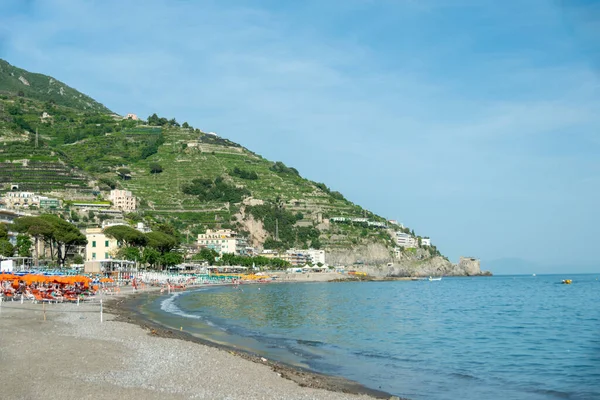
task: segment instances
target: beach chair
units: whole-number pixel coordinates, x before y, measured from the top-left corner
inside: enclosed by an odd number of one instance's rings
[[[65,294],[64,298],[64,301],[71,302],[77,302],[77,296],[72,294]]]
[[[44,297],[38,292],[36,293],[34,293],[34,303],[42,303],[47,302],[45,303],[50,303],[53,301],[49,299]]]

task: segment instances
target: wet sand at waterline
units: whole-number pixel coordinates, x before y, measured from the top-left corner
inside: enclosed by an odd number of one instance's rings
[[[7,400],[18,399],[60,399],[69,398],[92,399],[364,399],[383,397],[383,393],[372,393],[358,385],[342,379],[298,370],[247,354],[241,356],[228,349],[196,343],[179,332],[172,332],[135,318],[124,310],[118,317],[119,303],[128,303],[122,299],[112,299],[111,314],[104,312],[101,324],[98,304],[56,304],[46,305],[3,301],[0,313],[0,398]]]

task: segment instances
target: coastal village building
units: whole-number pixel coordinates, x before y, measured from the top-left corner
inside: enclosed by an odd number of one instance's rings
[[[21,207],[28,207],[32,205],[36,205],[37,207],[37,202],[35,198],[35,194],[32,192],[6,192],[4,199],[4,203],[6,208],[13,209]]]
[[[33,206],[40,208],[60,208],[60,200],[38,195],[32,192],[7,192],[3,200],[5,207],[9,209],[28,208]]]
[[[400,232],[396,232],[396,244],[401,247],[408,248],[416,248],[418,243],[416,238],[413,237],[409,234],[399,231]]]
[[[325,266],[325,250],[307,249],[300,250],[298,249],[290,249],[283,253],[279,253],[273,250],[263,250],[260,254],[260,256],[271,258],[278,258],[289,262],[293,266],[303,266],[309,263],[316,265],[320,263]]]
[[[25,216],[31,216],[31,214],[24,213],[24,212],[8,210],[4,209],[0,209],[0,223],[12,224],[11,223],[17,218]]]
[[[128,119],[138,121],[139,119],[137,115],[132,113],[128,113],[125,119]]]
[[[301,266],[306,265],[309,261],[307,255],[300,251],[295,249],[291,249],[282,254],[278,257],[285,261],[289,261],[292,266]]]
[[[235,231],[228,229],[215,230],[207,229],[206,234],[198,234],[198,246],[208,248],[216,251],[220,255],[227,254],[246,255],[246,250],[248,246],[246,238],[240,237]]]
[[[431,246],[431,239],[426,237],[421,239],[421,245],[424,246]]]
[[[387,224],[384,222],[375,221],[371,221],[367,218],[357,217],[333,217],[329,219],[330,222],[345,223],[351,222],[352,223],[366,224],[368,226],[382,228],[387,228]]]
[[[307,257],[310,262],[314,265],[316,265],[320,263],[324,265],[326,264],[325,261],[325,250],[309,249],[307,250],[302,250],[302,251]]]
[[[133,196],[131,191],[121,190],[111,190],[109,197],[109,200],[112,202],[114,207],[123,211],[131,212],[136,210],[136,198]]]
[[[89,228],[84,232],[88,243],[87,243],[85,251],[85,261],[105,260],[112,259],[118,250],[119,247],[116,239],[110,238],[103,233],[101,228]]]

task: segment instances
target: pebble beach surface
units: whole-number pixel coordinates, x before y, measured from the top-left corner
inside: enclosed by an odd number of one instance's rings
[[[101,324],[98,304],[56,304],[48,305],[14,302],[3,302],[0,313],[0,398],[5,400],[20,399],[63,399],[67,398],[90,399],[329,399],[372,399],[369,395],[337,392],[311,387],[303,387],[291,380],[285,379],[269,365],[263,365],[238,356],[227,350],[178,339],[161,337],[152,329],[121,321],[113,314],[104,313]],[[47,312],[44,321],[43,307]]]

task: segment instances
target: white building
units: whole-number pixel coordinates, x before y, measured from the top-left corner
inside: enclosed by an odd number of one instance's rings
[[[400,232],[396,232],[396,244],[399,246],[406,248],[416,248],[418,243],[416,239],[409,234],[399,231]]]
[[[116,239],[110,238],[103,233],[101,228],[88,228],[85,232],[87,242],[85,254],[85,261],[106,260],[114,258],[119,247]]]
[[[426,237],[421,239],[421,245],[424,246],[431,246],[431,239]]]
[[[321,263],[322,265],[326,265],[325,260],[325,250],[307,249],[290,249],[283,253],[277,253],[272,250],[265,250],[259,255],[271,258],[279,258],[290,263],[294,266],[302,266],[310,263],[314,265]]]
[[[307,255],[307,257],[312,264],[316,265],[320,263],[325,266],[325,250],[309,249],[300,251]]]
[[[132,194],[132,192],[124,190],[111,190],[109,197],[109,199],[113,204],[115,208],[125,211],[136,211],[136,198]]]
[[[206,234],[198,234],[198,243],[199,247],[206,247],[214,250],[221,255],[228,253],[238,255],[246,255],[247,241],[245,238],[238,236],[237,232],[229,229],[213,230],[207,229]]]

